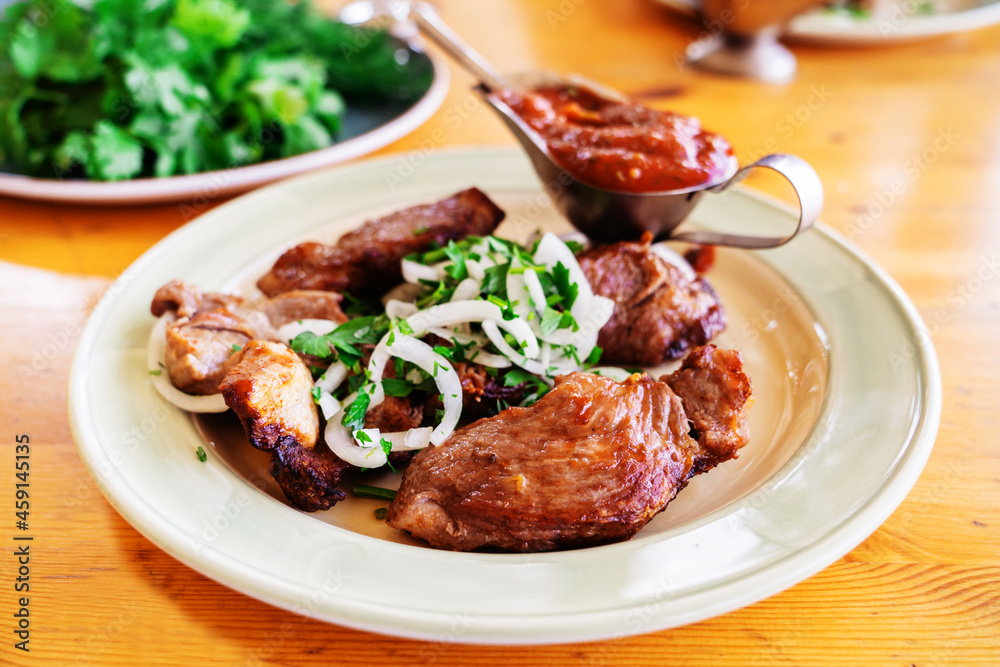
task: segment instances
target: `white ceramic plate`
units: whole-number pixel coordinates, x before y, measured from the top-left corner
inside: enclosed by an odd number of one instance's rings
[[[492,643],[548,643],[617,637],[685,624],[733,610],[779,592],[830,564],[872,533],[900,503],[917,478],[931,450],[939,421],[941,393],[936,357],[913,306],[891,279],[834,233],[820,226],[783,248],[759,252],[723,251],[709,277],[726,307],[730,325],[716,342],[740,349],[755,386],[750,442],[739,458],[697,478],[631,542],[566,552],[526,555],[449,553],[420,546],[373,519],[377,501],[353,500],[312,516],[290,508],[273,490],[247,444],[240,453],[206,443],[189,417],[165,403],[150,385],[144,350],[153,319],[147,310],[155,288],[177,276],[211,289],[249,284],[284,247],[305,238],[331,239],[366,218],[407,205],[438,199],[471,185],[481,187],[509,212],[500,233],[517,236],[537,228],[565,229],[548,204],[525,157],[517,151],[480,149],[441,152],[403,174],[398,159],[384,159],[308,175],[257,191],[217,208],[162,240],[123,274],[100,303],[82,335],[70,380],[70,421],[82,458],[108,499],[129,522],[160,547],[189,566],[237,590],[293,611],[357,628],[431,640]],[[736,222],[744,232],[769,234],[794,224],[795,216],[783,207],[744,190],[704,198],[688,223],[713,228]],[[194,456],[199,444],[210,452],[206,463]]]
[[[901,0],[896,8],[871,17],[857,18],[841,12],[833,13],[822,9],[810,11],[794,18],[785,28],[784,36],[798,40],[847,46],[867,46],[911,40],[966,31],[989,26],[1000,22],[1000,0],[950,0],[941,10],[931,14],[919,13],[919,0]],[[660,3],[689,17],[695,17],[698,0],[655,0]]]
[[[287,158],[224,170],[161,178],[148,178],[109,182],[34,178],[0,171],[0,195],[32,200],[91,205],[128,205],[196,201],[236,194],[284,178],[346,161],[370,153],[407,135],[426,121],[441,105],[448,91],[450,76],[447,64],[437,52],[425,52],[433,65],[434,76],[431,86],[419,100],[404,110],[350,105],[347,110],[340,139],[329,147]]]

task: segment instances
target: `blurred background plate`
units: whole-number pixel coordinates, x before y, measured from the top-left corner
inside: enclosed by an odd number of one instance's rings
[[[815,10],[807,12],[793,19],[784,30],[784,36],[797,40],[847,46],[868,46],[917,39],[966,31],[1000,23],[1000,0],[955,0],[933,3],[936,8],[932,13],[924,13],[923,7],[930,4],[916,0],[904,0],[897,3],[897,8],[878,12],[866,17],[855,16],[846,11]],[[662,5],[692,18],[697,17],[698,0],[654,0]]]
[[[421,98],[411,105],[377,106],[348,105],[341,132],[336,142],[328,147],[287,158],[224,170],[163,178],[147,178],[113,182],[45,179],[0,172],[0,194],[18,198],[65,203],[96,205],[124,205],[178,202],[198,198],[232,195],[290,176],[339,163],[368,154],[405,136],[425,122],[441,105],[448,90],[450,78],[448,67],[442,56],[411,48],[411,57],[429,59],[435,75],[431,85]]]

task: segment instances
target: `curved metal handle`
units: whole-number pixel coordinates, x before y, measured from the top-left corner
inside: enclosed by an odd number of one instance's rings
[[[508,87],[503,78],[483,56],[477,52],[463,40],[438,16],[434,8],[425,2],[414,2],[410,7],[410,15],[421,31],[439,47],[477,78],[488,90],[493,91]]]
[[[771,248],[785,244],[801,232],[810,228],[817,221],[822,209],[824,196],[822,184],[817,173],[807,162],[796,156],[787,154],[772,154],[763,157],[755,162],[740,169],[731,179],[708,190],[712,192],[720,192],[744,179],[750,170],[759,167],[772,169],[783,176],[794,188],[799,202],[800,213],[797,227],[790,235],[782,237],[761,237],[703,231],[693,231],[672,235],[671,239],[696,243],[755,249]]]

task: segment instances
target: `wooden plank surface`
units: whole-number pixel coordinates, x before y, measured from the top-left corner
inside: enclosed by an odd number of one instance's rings
[[[80,328],[105,287],[140,254],[190,217],[183,207],[80,208],[0,199],[0,331],[6,344],[0,381],[4,504],[13,504],[14,435],[30,433],[32,448],[31,656],[13,650],[16,561],[9,546],[17,530],[4,519],[0,662],[14,664],[91,665],[271,664],[276,665],[543,664],[566,665],[1000,665],[1000,447],[997,379],[1000,369],[1000,102],[1000,27],[910,44],[848,49],[798,45],[799,77],[789,86],[770,86],[679,69],[677,57],[704,29],[647,1],[519,0],[467,3],[440,2],[444,16],[504,72],[539,68],[577,71],[661,106],[692,114],[731,140],[744,162],[767,150],[801,154],[817,168],[828,190],[824,220],[848,235],[902,284],[927,322],[943,368],[944,408],[939,436],[927,467],[906,501],[876,533],[827,569],[779,595],[725,616],[682,628],[607,642],[541,647],[475,647],[389,638],[341,628],[277,610],[206,579],[167,556],[126,523],[101,496],[76,454],[66,419],[66,378]],[[448,99],[428,124],[382,151],[405,160],[452,145],[511,143],[501,125],[468,94],[469,77],[456,70]],[[760,177],[750,183],[787,199],[789,194],[778,180]]]

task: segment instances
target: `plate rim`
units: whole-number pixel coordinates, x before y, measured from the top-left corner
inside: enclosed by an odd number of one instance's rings
[[[793,18],[785,27],[780,36],[796,42],[851,47],[861,47],[893,44],[941,36],[988,27],[1000,22],[1000,0],[989,0],[988,4],[948,13],[925,16],[910,16],[902,28],[887,34],[882,33],[872,20],[851,20],[842,27],[834,25],[814,25],[824,18],[814,10]],[[658,4],[690,19],[697,19],[696,0],[652,0]]]
[[[410,47],[427,56],[432,65],[433,77],[430,87],[415,103],[395,117],[365,132],[322,148],[293,156],[225,169],[159,178],[151,177],[108,182],[102,181],[45,179],[0,170],[0,195],[23,200],[94,206],[120,206],[182,203],[186,201],[208,200],[233,195],[316,170],[337,165],[361,157],[401,139],[428,121],[443,103],[450,89],[451,73],[449,62],[436,50],[419,48],[411,42]]]
[[[752,574],[750,580],[769,575],[753,586],[753,593],[719,602],[640,630],[645,633],[709,618],[764,599],[827,567],[875,531],[903,500],[921,472],[932,449],[939,424],[942,403],[940,373],[934,348],[927,337],[917,335],[915,365],[926,379],[921,412],[889,477],[853,514],[828,533],[782,560],[785,568],[775,577],[772,565]],[[84,328],[70,372],[68,408],[72,433],[82,460],[100,489],[123,518],[164,551],[194,569],[238,591],[280,607],[303,614],[273,582],[266,584],[253,577],[254,571],[232,561],[211,560],[185,549],[180,529],[174,525],[152,527],[145,523],[136,503],[120,502],[122,487],[130,496],[134,490],[121,478],[96,474],[95,451],[86,443],[93,426],[81,419],[89,400],[83,389],[87,368],[86,351],[92,347],[102,316],[96,312]],[[313,179],[324,180],[349,170],[374,171],[394,163],[396,154],[274,184],[225,205],[176,230],[148,250],[109,288],[110,299],[118,299],[130,272],[156,261],[156,256],[213,222],[216,212],[271,196],[284,188]],[[459,642],[528,645],[611,638],[616,635],[567,628],[563,619],[542,624],[535,617],[536,633],[529,636],[511,624],[510,615],[504,614],[478,614],[477,634],[452,639]],[[383,608],[352,617],[323,610],[306,610],[308,615],[349,627],[418,639],[440,639],[440,635],[429,630],[435,622],[450,621],[452,616],[434,621],[439,612],[426,612],[421,623],[401,609],[394,615]],[[915,307],[896,282],[880,267],[837,232],[821,224],[817,230],[874,275],[907,324],[907,329],[918,333],[924,326]],[[486,161],[518,154],[517,149],[472,147],[444,150],[428,159],[440,160],[477,158]],[[791,206],[743,187],[738,194],[792,215]],[[440,558],[473,558],[478,561],[509,557],[497,554],[460,554],[433,552]],[[558,619],[577,617],[592,619],[619,611],[603,609],[558,615]],[[723,508],[679,528],[690,531],[722,512]],[[563,560],[586,558],[588,550],[558,552]],[[606,553],[638,543],[634,541],[600,548]],[[350,606],[355,613],[365,603],[352,599]],[[232,570],[245,569],[242,581]]]

